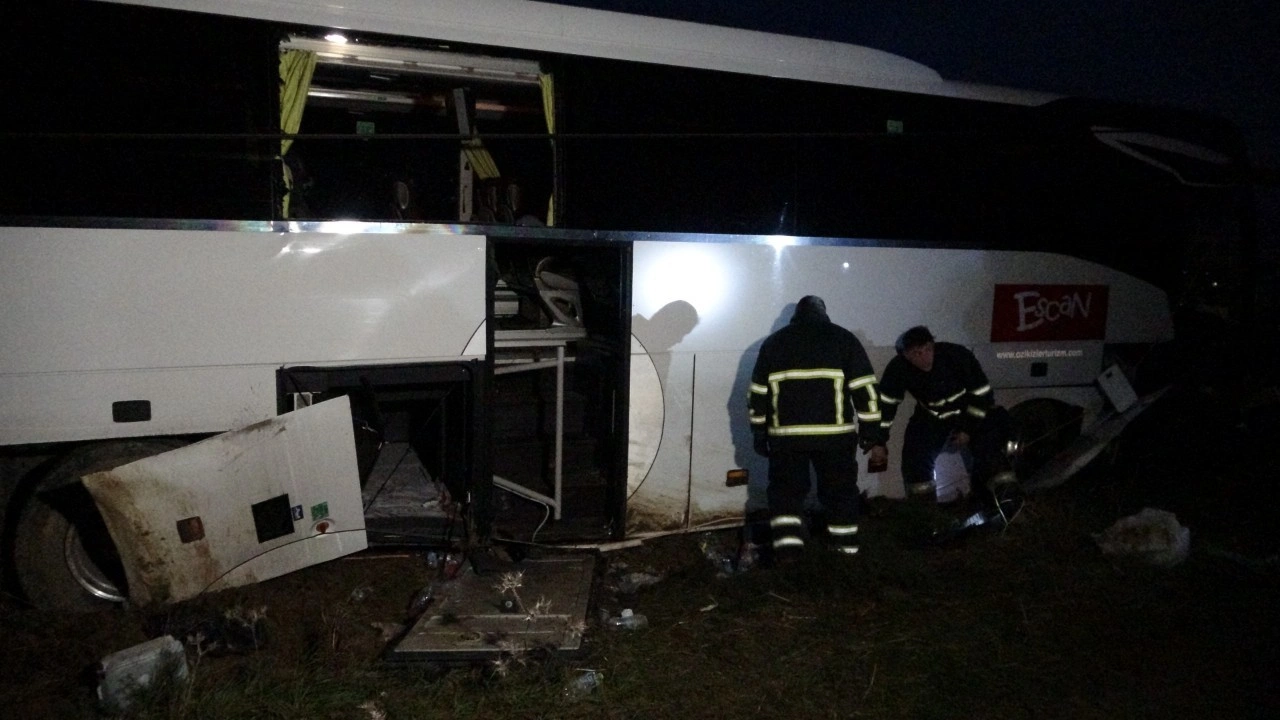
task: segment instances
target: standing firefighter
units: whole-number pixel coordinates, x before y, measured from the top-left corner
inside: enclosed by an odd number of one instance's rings
[[[768,337],[762,345],[750,380],[749,415],[756,451],[769,458],[768,497],[774,556],[783,563],[796,558],[803,551],[807,534],[802,512],[811,485],[810,466],[816,472],[818,497],[827,514],[828,531],[838,552],[856,554],[859,506],[856,455],[859,426],[863,431],[863,448],[879,444],[879,412],[875,373],[861,344],[851,332],[829,320],[823,300],[815,296],[802,297],[789,324]]]
[[[962,451],[970,477],[971,493],[986,510],[1016,510],[1015,505],[1005,505],[1004,500],[1018,503],[1017,484],[1006,451],[1011,434],[1011,422],[1007,411],[995,404],[990,384],[976,357],[966,347],[946,342],[936,342],[927,327],[916,326],[903,333],[896,343],[897,356],[886,366],[880,389],[883,406],[882,437],[886,442],[898,408],[908,392],[917,400],[915,410],[906,427],[902,457],[902,473],[908,498],[936,502],[937,496],[934,468],[937,455],[948,448]]]

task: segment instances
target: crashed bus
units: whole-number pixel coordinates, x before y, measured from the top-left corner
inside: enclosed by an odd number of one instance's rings
[[[918,63],[864,47],[514,0],[362,3],[358,9],[301,1],[58,3],[18,11],[21,39],[8,45],[4,150],[10,166],[1,198],[0,442],[4,463],[6,583],[38,605],[79,609],[110,601],[171,602],[381,545],[594,544],[739,525],[764,504],[765,462],[753,454],[744,403],[754,354],[803,294],[822,295],[834,320],[853,331],[882,370],[901,331],[919,323],[975,352],[1017,424],[1016,461],[1024,478],[1062,476],[1080,466],[1171,378],[1166,357],[1180,306],[1238,312],[1249,238],[1244,201],[1234,181],[1246,163],[1238,135],[1215,118],[949,81]],[[902,496],[895,445],[890,470],[859,477],[868,495]],[[960,459],[942,459],[943,494],[964,492]]]

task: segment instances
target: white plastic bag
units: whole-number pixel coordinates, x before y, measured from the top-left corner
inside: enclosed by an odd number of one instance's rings
[[[1144,508],[1139,513],[1120,519],[1105,531],[1093,537],[1105,555],[1119,557],[1161,567],[1172,567],[1185,560],[1189,553],[1190,539],[1190,530],[1181,525],[1173,513],[1153,508]]]

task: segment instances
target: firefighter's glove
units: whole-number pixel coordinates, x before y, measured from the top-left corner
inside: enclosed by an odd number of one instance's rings
[[[769,444],[767,435],[763,434],[755,434],[754,436],[753,445],[755,452],[763,457],[769,457]]]

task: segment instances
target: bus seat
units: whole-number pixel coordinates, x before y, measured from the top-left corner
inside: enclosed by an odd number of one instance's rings
[[[552,323],[572,327],[582,327],[582,310],[579,286],[578,282],[568,275],[550,271],[549,267],[552,257],[544,257],[536,266],[534,274],[534,284],[544,305],[552,319]]]

